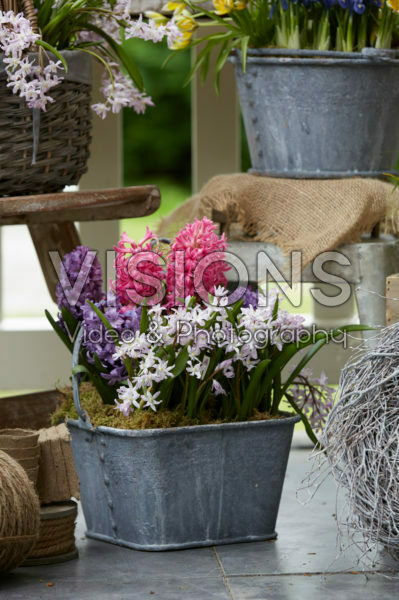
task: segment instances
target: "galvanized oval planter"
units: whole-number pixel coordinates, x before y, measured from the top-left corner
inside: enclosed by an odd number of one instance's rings
[[[72,437],[72,447],[80,484],[82,504],[87,526],[87,536],[140,550],[164,550],[271,539],[276,537],[275,527],[294,425],[299,420],[297,416],[274,420],[149,430],[124,430],[105,427],[93,428],[87,415],[80,406],[78,380],[73,377],[74,400],[80,420],[69,420],[68,424]],[[81,333],[74,344],[73,365],[77,364],[81,337]]]
[[[253,172],[279,177],[302,178],[327,178],[357,176],[375,177],[394,170],[399,157],[399,51],[365,48],[362,53],[349,53],[326,51],[267,49],[250,49],[248,53],[246,73],[242,72],[240,52],[232,56],[250,152]]]

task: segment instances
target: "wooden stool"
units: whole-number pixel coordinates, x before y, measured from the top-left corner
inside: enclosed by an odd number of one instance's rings
[[[29,229],[51,297],[56,301],[55,290],[58,279],[49,255],[49,251],[57,251],[62,255],[68,253],[81,243],[74,221],[96,221],[143,217],[154,213],[160,205],[160,191],[155,185],[100,190],[67,192],[39,195],[0,198],[0,225],[9,225],[26,224]]]

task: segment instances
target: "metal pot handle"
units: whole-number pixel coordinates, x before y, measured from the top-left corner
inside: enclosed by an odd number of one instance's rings
[[[80,401],[80,397],[79,382],[77,374],[75,374],[72,372],[72,378],[73,396],[75,407],[79,417],[79,422],[83,424],[86,428],[91,428],[92,426],[87,412],[82,409]],[[78,334],[74,343],[72,358],[72,370],[79,364],[79,355],[84,332],[84,328],[82,324],[79,330]]]

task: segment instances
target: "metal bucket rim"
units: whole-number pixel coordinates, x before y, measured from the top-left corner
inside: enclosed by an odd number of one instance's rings
[[[310,49],[295,49],[293,50],[281,48],[249,48],[247,52],[247,63],[252,64],[301,64],[315,64],[319,65],[336,64],[340,65],[345,64],[370,65],[399,65],[399,49],[387,49],[363,48],[361,52],[344,52],[327,50],[321,51]],[[229,62],[241,64],[242,60],[242,53],[240,49],[233,49],[228,58]]]
[[[333,179],[356,178],[362,177],[375,178],[389,175],[390,176],[399,176],[399,170],[387,168],[376,171],[361,171],[357,170],[343,171],[327,171],[315,170],[311,171],[307,170],[292,170],[280,171],[274,170],[266,171],[262,171],[258,169],[250,168],[248,171],[249,174],[253,174],[261,177],[293,179]]]
[[[190,433],[198,433],[210,431],[215,431],[219,429],[244,429],[258,427],[274,427],[290,425],[294,425],[301,420],[299,415],[292,415],[283,411],[281,414],[288,415],[284,418],[278,419],[270,419],[255,421],[246,421],[210,424],[164,428],[142,429],[135,430],[114,428],[106,426],[90,427],[92,433],[100,433],[122,437],[158,437],[168,435],[178,435]],[[68,419],[68,426],[76,427],[82,429],[88,430],[87,424],[80,420],[72,419]]]

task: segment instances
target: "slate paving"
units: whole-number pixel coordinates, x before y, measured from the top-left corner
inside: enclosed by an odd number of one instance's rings
[[[358,555],[352,548],[341,555],[337,548],[337,528],[334,516],[336,509],[336,490],[334,482],[328,479],[309,504],[303,505],[296,500],[296,492],[309,468],[308,458],[310,450],[302,445],[301,438],[296,438],[290,456],[277,527],[278,540],[270,542],[262,542],[158,553],[140,552],[84,538],[85,523],[80,510],[76,535],[80,556],[78,560],[58,565],[20,568],[11,574],[0,578],[0,600],[39,600],[51,598],[58,600],[143,600],[150,598],[165,600],[357,600],[391,600],[399,596],[399,562],[393,562],[379,555],[378,567],[369,562],[360,568],[357,559]]]

